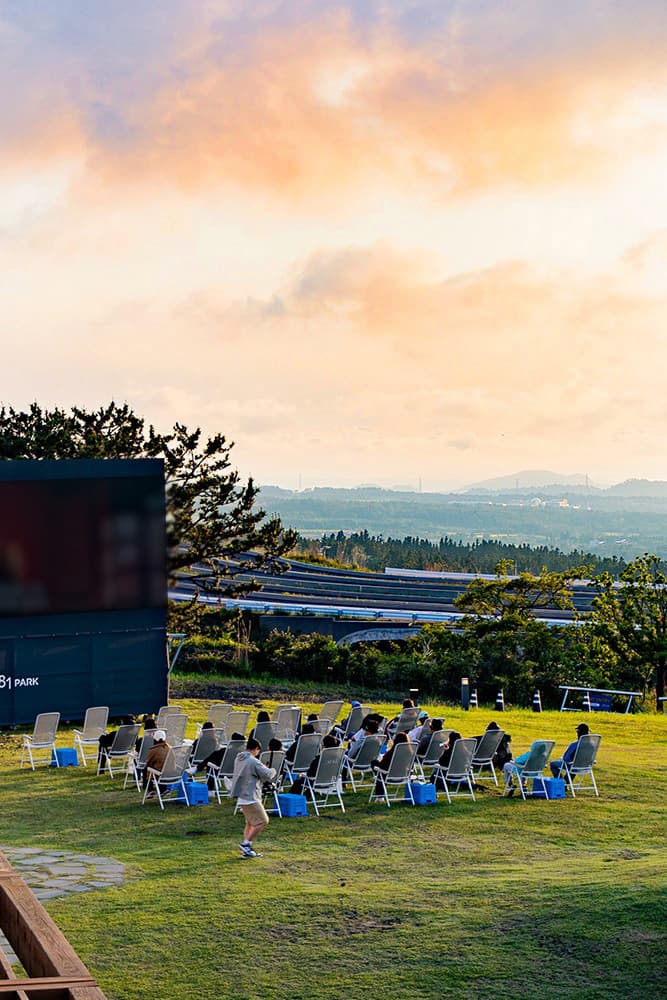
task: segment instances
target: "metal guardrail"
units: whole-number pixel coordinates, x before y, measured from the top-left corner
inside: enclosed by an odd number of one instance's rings
[[[0,1000],[106,1000],[105,995],[65,937],[24,881],[12,867],[5,855],[0,852],[0,927],[28,975],[18,977],[4,953],[0,950]]]

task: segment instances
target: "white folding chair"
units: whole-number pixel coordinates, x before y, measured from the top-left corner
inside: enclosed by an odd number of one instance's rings
[[[565,775],[566,781],[572,796],[576,797],[575,790],[580,791],[592,790],[597,798],[599,794],[593,771],[602,736],[598,734],[588,734],[580,737],[573,759],[570,763],[564,762],[561,766],[561,773]],[[585,785],[585,779],[588,775],[590,783]]]
[[[481,772],[483,768],[489,768],[496,787],[498,784],[493,759],[504,736],[504,730],[487,730],[483,734],[476,747],[471,766],[473,777],[477,778],[481,777]]]
[[[99,746],[99,739],[106,731],[109,712],[109,708],[105,706],[87,708],[82,729],[74,729],[74,745],[83,766],[88,766],[84,750],[84,746],[92,746],[96,748],[95,757]]]
[[[22,749],[20,761],[20,767],[22,767],[27,753],[32,771],[36,770],[33,755],[33,751],[44,749],[48,751],[44,761],[48,767],[55,759],[55,765],[59,766],[56,750],[55,741],[60,719],[60,713],[56,712],[41,713],[36,716],[32,735],[24,734],[22,741]]]
[[[185,775],[188,762],[189,746],[182,746],[178,748],[171,748],[168,752],[161,770],[148,768],[148,778],[142,801],[142,805],[150,795],[152,789],[155,793],[161,808],[163,811],[165,801],[176,801],[184,802],[188,807],[190,805],[185,786]]]
[[[345,809],[341,794],[341,775],[344,762],[344,748],[340,746],[321,749],[315,775],[311,777],[306,775],[304,782],[304,792],[310,797],[317,815],[319,815],[319,809],[339,805],[344,814]],[[330,796],[335,796],[337,802],[329,803]]]
[[[112,762],[124,760],[126,764],[131,754],[135,752],[135,746],[140,728],[140,723],[121,725],[115,733],[114,738],[110,746],[101,750],[98,762],[97,774],[107,770],[112,778],[119,771],[114,771]]]
[[[463,788],[467,787],[469,796],[475,801],[471,771],[472,759],[477,745],[475,738],[462,738],[455,741],[448,766],[438,764],[433,768],[432,779],[438,789],[438,779],[442,781],[447,799],[451,805],[452,796],[456,797],[461,794]]]
[[[378,768],[374,770],[376,780],[369,796],[369,802],[383,800],[389,808],[390,801],[389,788],[395,789],[391,801],[396,801],[402,789],[407,791],[407,797],[411,804],[415,805],[411,785],[417,748],[417,744],[408,742],[396,744],[394,747],[389,767],[387,771]]]
[[[512,778],[517,778],[522,800],[526,799],[526,794],[527,781],[542,777],[542,773],[548,761],[555,744],[555,740],[539,740],[534,741],[524,763],[512,762],[510,780],[506,781],[502,796],[509,795],[513,790]]]

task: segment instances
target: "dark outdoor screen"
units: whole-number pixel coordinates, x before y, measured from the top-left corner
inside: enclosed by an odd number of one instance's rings
[[[0,481],[0,617],[164,607],[166,601],[164,500],[162,476],[47,479]]]

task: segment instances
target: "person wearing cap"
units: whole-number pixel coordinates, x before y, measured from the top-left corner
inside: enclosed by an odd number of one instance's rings
[[[568,745],[562,757],[554,760],[550,762],[550,766],[553,777],[559,778],[563,764],[569,764],[574,757],[581,737],[590,733],[589,726],[585,723],[581,723],[576,727],[577,739]]]
[[[142,772],[143,787],[145,788],[148,782],[149,774],[148,776],[149,769],[161,772],[163,768],[168,753],[171,748],[166,741],[166,734],[164,730],[160,729],[155,729],[152,734],[153,736],[153,745],[147,755],[145,766]]]
[[[260,853],[253,849],[253,840],[268,826],[269,818],[262,801],[262,782],[274,780],[277,772],[275,768],[269,768],[258,760],[262,745],[255,738],[248,738],[246,749],[238,754],[235,761],[230,792],[231,797],[235,798],[245,818],[245,825],[243,838],[239,845],[243,858],[261,857]]]

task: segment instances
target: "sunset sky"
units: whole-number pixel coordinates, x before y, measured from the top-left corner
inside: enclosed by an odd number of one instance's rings
[[[17,407],[126,402],[164,431],[177,419],[233,438],[237,466],[262,484],[297,485],[413,484],[431,490],[530,468],[587,474],[598,484],[636,477],[667,479],[667,11],[664,0],[361,0],[355,3],[264,0],[0,0],[0,265],[3,317],[3,402]]]

